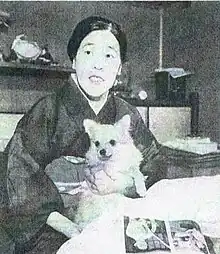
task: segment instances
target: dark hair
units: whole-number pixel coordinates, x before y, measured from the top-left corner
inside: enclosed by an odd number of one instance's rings
[[[127,46],[127,42],[126,37],[120,26],[114,22],[105,18],[104,18],[97,16],[91,16],[85,19],[84,19],[77,24],[69,40],[67,48],[67,52],[69,57],[71,61],[71,63],[76,56],[76,55],[81,42],[90,32],[97,30],[105,30],[110,29],[111,32],[115,37],[119,43],[120,48],[120,52],[121,62],[125,62],[126,58]]]

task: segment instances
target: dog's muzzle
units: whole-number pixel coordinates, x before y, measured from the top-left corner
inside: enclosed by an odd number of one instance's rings
[[[99,149],[98,156],[99,154],[99,159],[103,161],[109,160],[111,158],[112,154],[107,154],[107,153],[106,149],[101,149],[100,151]]]

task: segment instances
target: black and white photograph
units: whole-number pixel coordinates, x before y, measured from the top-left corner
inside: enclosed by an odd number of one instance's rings
[[[0,1],[0,254],[134,254],[138,253],[155,254],[220,254],[220,58],[220,1],[66,1]]]
[[[144,218],[134,218],[124,217],[125,237],[126,253],[187,253],[191,254],[196,253],[204,253],[209,254],[209,252],[205,238],[202,234],[199,227],[195,222],[191,221],[168,221],[168,222],[156,220],[152,220]]]

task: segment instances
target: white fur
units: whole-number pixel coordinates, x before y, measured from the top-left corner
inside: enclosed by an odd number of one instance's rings
[[[102,170],[109,176],[114,180],[118,179],[118,176],[122,174],[132,177],[134,181],[137,193],[142,197],[146,195],[145,178],[140,171],[140,164],[143,158],[141,153],[135,146],[132,138],[130,134],[130,116],[125,114],[118,122],[113,125],[99,124],[92,120],[88,119],[84,120],[84,125],[85,129],[89,135],[91,142],[90,148],[86,155],[86,158],[90,167],[92,167],[92,170],[98,171]],[[103,160],[99,153],[103,148],[106,152],[106,156],[110,156],[108,160]],[[108,142],[113,139],[116,143],[113,146]],[[97,148],[94,142],[99,141],[99,145]]]

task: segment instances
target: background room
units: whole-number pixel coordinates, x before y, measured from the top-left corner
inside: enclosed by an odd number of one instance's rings
[[[177,67],[193,73],[186,81],[186,102],[190,92],[197,92],[199,96],[199,116],[196,132],[197,136],[207,137],[216,142],[220,142],[220,121],[218,116],[220,108],[219,99],[219,31],[220,15],[217,10],[220,6],[220,2],[163,2],[155,2],[117,1],[113,2],[101,1],[92,2],[58,1],[46,1],[38,2],[14,1],[0,3],[0,9],[9,14],[10,23],[8,28],[1,31],[0,47],[3,54],[9,54],[11,45],[17,35],[24,34],[32,41],[36,42],[41,47],[47,45],[48,49],[54,60],[58,65],[54,66],[32,67],[19,65],[15,68],[7,65],[3,60],[0,64],[1,82],[0,102],[2,150],[8,141],[19,118],[40,98],[46,94],[52,92],[63,84],[62,80],[67,77],[71,71],[71,64],[66,53],[66,44],[68,37],[76,23],[83,18],[92,15],[99,15],[106,16],[120,23],[127,34],[128,40],[128,67],[124,77],[131,91],[130,96],[138,99],[137,107],[145,105],[140,103],[138,93],[143,90],[147,95],[145,102],[149,101],[154,105],[159,105],[156,99],[155,76],[155,69],[159,68],[160,21],[160,8],[163,7],[163,37],[162,52],[163,68]],[[156,116],[152,116],[149,120],[149,111],[143,111],[143,118],[152,129],[156,127],[155,134],[162,141],[180,137],[190,135],[191,119],[187,112],[185,117],[180,111],[166,111],[165,117],[166,121],[162,118],[164,113],[159,110]]]

